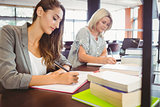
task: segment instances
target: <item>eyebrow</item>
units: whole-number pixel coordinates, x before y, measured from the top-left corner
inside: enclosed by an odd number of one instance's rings
[[[61,20],[62,20],[59,16],[58,14],[54,14]]]

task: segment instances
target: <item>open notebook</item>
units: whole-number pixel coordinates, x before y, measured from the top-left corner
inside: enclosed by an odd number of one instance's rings
[[[94,72],[87,72],[81,71],[75,71],[80,73],[79,74],[78,78],[79,76],[78,83],[76,83],[69,85],[56,84],[50,85],[35,86],[30,87],[32,88],[35,88],[47,90],[60,92],[69,93],[73,93],[77,90],[83,85],[87,82],[87,75],[92,73]]]
[[[106,65],[106,64],[94,63],[87,63],[87,66],[95,66],[100,67]],[[120,64],[122,63],[118,61],[117,63],[116,61],[116,64]]]

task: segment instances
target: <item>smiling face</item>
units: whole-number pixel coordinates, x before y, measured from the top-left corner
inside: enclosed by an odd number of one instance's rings
[[[109,17],[104,17],[98,21],[96,25],[96,31],[100,33],[101,33],[107,30],[108,26],[109,27],[111,23],[111,21]]]
[[[39,19],[40,26],[42,30],[42,32],[43,32],[49,35],[50,34],[57,28],[59,28],[60,23],[63,17],[63,13],[62,9],[57,7],[51,10],[48,10],[45,12],[42,7],[38,7],[38,8],[37,11],[38,11],[39,10],[40,12],[39,13],[37,12],[37,14],[39,17],[40,15],[40,21]]]

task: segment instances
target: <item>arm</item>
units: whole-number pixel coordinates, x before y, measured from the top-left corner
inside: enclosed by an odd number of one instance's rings
[[[39,85],[43,85],[56,84],[66,84],[77,83],[78,81],[78,76],[77,78],[78,73],[76,72],[67,72],[64,70],[60,68],[61,69],[57,69],[59,70],[53,72],[48,75],[33,75],[31,80],[29,86]],[[70,70],[71,65],[66,58],[62,55],[61,55],[60,59],[58,61],[61,65],[68,70]]]
[[[100,63],[104,64],[108,63],[111,64],[115,64],[116,62],[117,61],[113,58],[109,57],[96,57],[86,54],[86,53],[83,47],[81,46],[80,45],[78,54],[79,60],[80,62],[93,63]]]
[[[24,62],[25,62],[24,58],[20,52],[22,52],[22,48],[20,44],[18,35],[20,35],[20,29],[14,27],[8,26],[6,26],[2,28],[0,32],[0,69],[1,67],[0,74],[0,81],[2,86],[7,89],[24,89],[28,88],[29,83],[31,79],[31,75],[27,73],[29,72],[28,68]],[[21,65],[17,65],[17,62],[21,63],[19,64]],[[16,54],[16,52],[19,52],[19,55]],[[14,30],[15,29],[17,30]]]
[[[58,61],[60,64],[61,65],[67,69],[68,70],[70,70],[72,66],[70,62],[66,59],[66,57],[61,54],[60,59]]]
[[[21,45],[20,46],[21,42],[19,39],[18,35],[21,35],[20,29],[14,30],[16,28],[9,27],[11,26],[6,26],[5,28],[4,26],[0,32],[0,69],[1,67],[0,74],[0,81],[4,88],[7,89],[26,89],[30,86],[37,85],[42,85],[58,83],[61,84],[70,84],[76,82],[77,82],[78,77],[77,76],[79,74],[69,73],[62,73],[64,74],[57,72],[53,73],[50,75],[43,75],[33,76],[29,74],[29,70],[25,60],[24,57],[23,53],[19,53],[22,52],[23,52]],[[69,69],[69,64],[65,63],[64,64],[63,66],[67,68],[65,69]],[[74,77],[71,75],[73,75],[77,75]],[[26,50],[25,52],[27,52]]]
[[[107,55],[107,49],[105,47],[101,55],[99,56],[102,57],[106,57]]]
[[[32,78],[30,82],[29,86],[42,85],[57,84],[68,84],[77,83],[78,81],[78,79],[77,75],[79,75],[78,72],[67,72],[63,73],[59,72],[54,72],[48,75],[36,75],[32,76]]]

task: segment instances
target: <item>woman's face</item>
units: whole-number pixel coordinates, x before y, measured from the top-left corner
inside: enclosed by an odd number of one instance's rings
[[[109,26],[111,22],[110,18],[108,17],[104,17],[98,21],[96,25],[96,28],[97,32],[101,33],[106,30],[107,30],[107,29]]]
[[[59,28],[59,25],[63,17],[63,12],[61,8],[55,8],[52,10],[47,10],[45,13],[43,10],[42,14],[43,13],[40,18],[40,25],[43,32],[49,35],[50,34],[57,28]]]

